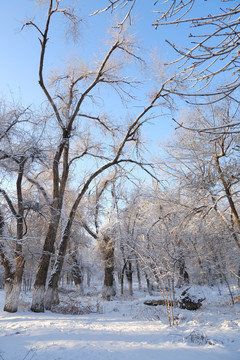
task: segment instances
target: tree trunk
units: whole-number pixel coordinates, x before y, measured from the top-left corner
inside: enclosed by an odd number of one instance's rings
[[[146,272],[145,274],[147,286],[148,291],[150,296],[154,295],[153,294],[153,287],[150,279],[149,278],[148,274]]]
[[[8,280],[5,283],[5,296],[4,311],[12,313],[17,312],[18,308],[19,299],[21,288],[21,282],[19,283],[14,283],[14,281]]]
[[[124,265],[121,272],[120,276],[121,286],[121,295],[123,295],[124,291],[124,276],[125,270],[127,263],[124,259]]]
[[[139,266],[139,263],[137,259],[136,260],[136,268],[137,272],[138,286],[138,290],[142,290],[141,278],[141,274]]]
[[[238,273],[238,287],[240,287],[240,266],[239,264]]]
[[[176,285],[176,287],[180,288],[185,284],[189,284],[189,276],[185,268],[185,261],[183,257],[179,260],[179,277],[178,281]]]
[[[56,305],[55,301],[58,299],[57,294],[56,294],[58,290],[58,283],[60,278],[66,252],[69,236],[69,232],[65,231],[62,238],[60,243],[58,252],[48,283],[48,287],[46,292],[45,301],[45,309],[50,310],[52,305]]]
[[[87,267],[87,286],[90,287],[91,283],[91,272]]]
[[[124,271],[122,271],[120,275],[121,275],[120,282],[121,280],[121,295],[123,295],[124,291]]]
[[[17,312],[18,308],[19,298],[21,289],[22,281],[24,266],[25,260],[24,262],[24,257],[23,255],[19,255],[17,259],[16,269],[14,273],[12,273],[10,277],[8,277],[5,271],[5,298],[4,311],[6,311],[12,313]]]
[[[4,311],[12,313],[17,312],[18,308],[19,298],[21,289],[22,281],[24,266],[25,260],[24,262],[24,257],[21,253],[21,244],[17,245],[16,246],[16,266],[15,270],[12,269],[12,265],[10,260],[5,256],[4,250],[2,246],[0,246],[0,256],[1,262],[4,268],[5,274],[5,284],[4,288],[5,292],[5,296]],[[4,220],[0,213],[0,237],[3,237],[4,233]],[[19,250],[20,254],[18,254],[17,250]],[[21,233],[17,235],[21,236]]]
[[[47,310],[51,310],[52,306],[57,305],[60,303],[59,297],[58,286],[58,282],[56,285],[51,287],[51,286],[47,288],[45,295],[45,309]]]
[[[129,295],[131,296],[133,295],[132,276],[133,273],[132,268],[132,264],[128,259],[128,263],[125,271],[128,283],[129,289]]]
[[[60,219],[59,213],[55,218],[49,225],[48,232],[46,236],[42,254],[39,263],[37,271],[34,285],[32,303],[31,310],[34,312],[44,312],[44,303],[45,289],[47,277],[51,256],[54,251],[54,246],[56,238],[57,232],[58,227]]]
[[[83,283],[83,273],[80,265],[79,265],[77,257],[76,258],[75,254],[73,255],[72,256],[73,261],[72,272],[71,270],[72,275],[75,285],[76,291],[79,295],[83,295],[84,294]]]
[[[104,257],[105,263],[105,269],[104,284],[102,290],[102,298],[106,300],[110,301],[111,297],[114,297],[116,294],[116,290],[114,276],[114,245],[112,240],[108,236],[104,236],[105,248],[105,259]]]

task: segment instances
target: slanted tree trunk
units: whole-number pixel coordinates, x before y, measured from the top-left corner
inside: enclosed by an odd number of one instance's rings
[[[103,240],[105,248],[104,261],[105,268],[104,271],[104,284],[102,290],[102,298],[109,301],[110,299],[116,295],[116,290],[114,276],[114,244],[112,240],[108,235],[104,235]]]
[[[50,284],[48,284],[48,287],[45,294],[45,301],[44,305],[46,310],[51,310],[52,306],[57,305],[60,303],[59,296],[58,285],[58,281],[57,283],[53,282]]]
[[[50,310],[52,305],[55,305],[59,303],[58,292],[58,284],[61,274],[64,261],[64,258],[66,253],[69,235],[68,232],[65,231],[61,240],[58,251],[54,266],[53,267],[48,283],[48,287],[45,296],[45,309]]]
[[[34,285],[32,301],[31,310],[34,312],[44,312],[44,306],[45,288],[47,277],[51,256],[54,251],[54,246],[56,238],[59,223],[60,219],[60,213],[55,213],[52,217],[45,240],[45,241],[41,257],[39,262],[37,271]]]

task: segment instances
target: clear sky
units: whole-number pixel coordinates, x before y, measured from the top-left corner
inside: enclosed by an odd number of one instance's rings
[[[37,82],[37,73],[39,53],[40,48],[36,31],[28,29],[21,30],[24,21],[36,18],[38,23],[42,16],[41,10],[34,5],[36,1],[24,0],[11,0],[1,2],[0,23],[0,28],[2,36],[0,64],[1,91],[5,93],[11,91],[16,96],[20,95],[24,101],[30,99],[37,102],[36,95],[40,95],[35,89]],[[80,42],[76,45],[71,44],[64,39],[64,33],[57,23],[55,27],[53,37],[48,45],[47,56],[49,67],[54,67],[57,63],[61,63],[65,60],[67,51],[68,55],[76,53],[82,57],[87,58],[98,51],[97,47],[101,47],[101,42],[106,36],[106,32],[110,25],[112,20],[110,13],[91,17],[86,16],[96,9],[103,7],[107,4],[106,0],[79,1],[80,15],[84,20],[80,26]],[[150,50],[159,43],[159,38],[156,33],[151,24],[155,17],[152,12],[152,7],[150,1],[140,0],[141,5],[137,11],[138,15],[134,29],[137,33],[137,37],[142,43],[144,47]]]
[[[0,94],[4,97],[13,98],[17,101],[21,101],[25,105],[37,105],[42,102],[43,96],[38,84],[38,63],[40,47],[37,38],[37,33],[33,29],[25,29],[21,31],[22,23],[27,20],[36,18],[40,22],[43,14],[35,5],[35,1],[25,0],[10,0],[1,2],[0,22],[1,44],[0,71]],[[47,60],[49,69],[63,63],[65,59],[65,55],[72,56],[76,54],[87,60],[93,53],[98,54],[98,50],[102,45],[101,40],[106,37],[106,32],[112,19],[111,13],[106,14],[102,14],[89,18],[87,15],[96,9],[102,8],[107,5],[107,0],[87,0],[89,1],[79,1],[80,17],[85,18],[80,27],[81,38],[79,43],[74,45],[64,40],[64,33],[61,25],[57,24],[48,45]],[[157,51],[165,62],[174,57],[173,50],[164,42],[168,38],[174,38],[179,43],[183,43],[186,38],[186,34],[182,28],[178,31],[169,27],[162,27],[156,30],[151,25],[156,18],[156,14],[153,13],[153,0],[138,0],[134,15],[136,18],[134,29],[137,38],[145,49],[149,52]],[[156,143],[159,139],[163,139],[173,131],[174,125],[168,118],[159,120],[156,126],[151,126],[146,129],[146,135],[156,149]],[[208,1],[207,3],[203,0],[198,0],[200,12],[202,6],[210,6],[214,8],[215,0]],[[219,4],[219,0],[215,1]]]

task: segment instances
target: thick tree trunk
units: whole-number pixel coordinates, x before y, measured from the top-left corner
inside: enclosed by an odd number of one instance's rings
[[[58,284],[60,277],[64,259],[61,259],[59,258],[54,267],[49,280],[47,289],[45,297],[45,308],[46,310],[50,310],[53,305],[55,305],[59,304],[58,291]]]
[[[5,274],[5,298],[4,311],[11,312],[11,313],[16,312],[17,312],[18,308],[19,298],[21,289],[22,281],[24,266],[25,260],[24,262],[24,257],[23,255],[19,255],[17,259],[16,269],[14,273],[9,277],[6,276],[6,271]]]
[[[114,245],[112,241],[109,236],[104,236],[105,250],[105,259],[104,257],[105,263],[105,267],[104,284],[102,290],[102,295],[103,299],[108,300],[108,301],[113,297],[116,295],[116,290],[114,276]]]
[[[46,292],[45,301],[45,309],[50,310],[52,305],[57,305],[56,300],[59,302],[57,294],[58,290],[58,283],[60,278],[66,252],[69,237],[69,233],[68,231],[64,232],[64,233],[60,243],[57,256],[48,283],[48,287]]]
[[[51,256],[54,250],[54,246],[60,221],[66,184],[67,182],[69,171],[68,161],[69,149],[69,139],[72,128],[70,125],[67,129],[63,129],[62,138],[61,142],[60,142],[54,157],[52,170],[53,180],[53,202],[51,208],[51,219],[45,241],[41,258],[38,267],[34,286],[31,310],[35,312],[44,312],[45,292],[47,277]],[[39,83],[46,95],[47,91],[44,84],[42,76],[42,67],[41,67]],[[60,179],[59,175],[59,165],[62,157],[62,174]],[[58,110],[54,107],[55,115],[59,116]],[[46,43],[43,42],[42,45],[45,51]]]
[[[22,281],[24,266],[25,260],[24,262],[24,257],[21,253],[22,248],[20,243],[16,245],[16,266],[15,270],[12,269],[12,265],[10,260],[5,256],[4,249],[0,245],[0,259],[5,271],[5,284],[4,288],[5,292],[5,296],[4,311],[10,312],[12,313],[17,312],[18,308],[19,298],[21,289]],[[4,233],[4,219],[0,214],[0,237],[3,237]],[[22,231],[18,235],[20,238],[22,235]]]
[[[59,299],[58,284],[55,285],[57,286],[48,287],[45,294],[45,309],[47,310],[51,310],[52,306],[57,305],[58,305],[60,301]]]
[[[40,259],[37,271],[34,285],[32,303],[31,310],[34,312],[44,312],[44,305],[45,289],[47,277],[51,256],[53,254],[55,241],[56,239],[57,231],[60,219],[60,215],[57,215],[54,222],[53,220],[49,225],[48,232],[46,236],[44,245],[42,255]]]
[[[19,299],[21,288],[21,282],[19,283],[13,283],[10,281],[6,281],[5,284],[5,296],[4,311],[12,313],[17,312],[18,308]]]

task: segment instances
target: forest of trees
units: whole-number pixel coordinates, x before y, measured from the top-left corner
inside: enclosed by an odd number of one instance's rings
[[[58,291],[60,284],[75,285],[76,292],[82,295],[93,277],[102,282],[102,299],[110,300],[119,291],[124,294],[126,284],[129,295],[133,295],[133,281],[138,283],[139,288],[146,286],[150,294],[157,287],[164,298],[174,296],[174,288],[189,284],[206,284],[210,286],[222,282],[230,289],[232,282],[240,287],[240,135],[239,98],[240,6],[237,1],[217,1],[216,13],[196,18],[197,1],[192,0],[184,1],[168,0],[162,5],[160,1],[152,1],[152,8],[156,16],[153,26],[160,35],[160,27],[167,26],[178,29],[182,26],[189,26],[189,35],[184,49],[170,39],[165,39],[177,54],[170,64],[151,69],[152,79],[149,89],[144,85],[151,63],[138,46],[133,36],[134,26],[132,15],[142,3],[137,0],[111,0],[99,1],[99,7],[91,16],[100,17],[106,14],[113,19],[114,25],[110,30],[109,41],[96,56],[93,48],[94,62],[87,64],[79,59],[71,59],[58,71],[49,73],[45,70],[54,27],[57,21],[61,24],[69,23],[72,37],[77,41],[81,19],[77,4],[67,0],[36,1],[45,18],[24,22],[22,31],[29,30],[36,33],[36,40],[39,44],[38,81],[45,100],[38,109],[1,98],[0,105],[0,286],[5,292],[4,311],[17,312],[20,291],[32,291],[32,312],[43,312],[59,302]],[[144,139],[144,128],[146,124],[166,113],[171,116],[176,128],[170,140],[161,145],[158,158],[150,159]],[[107,89],[115,93],[126,115],[115,117],[108,114],[102,105],[108,101]],[[136,70],[140,75],[136,80]]]

